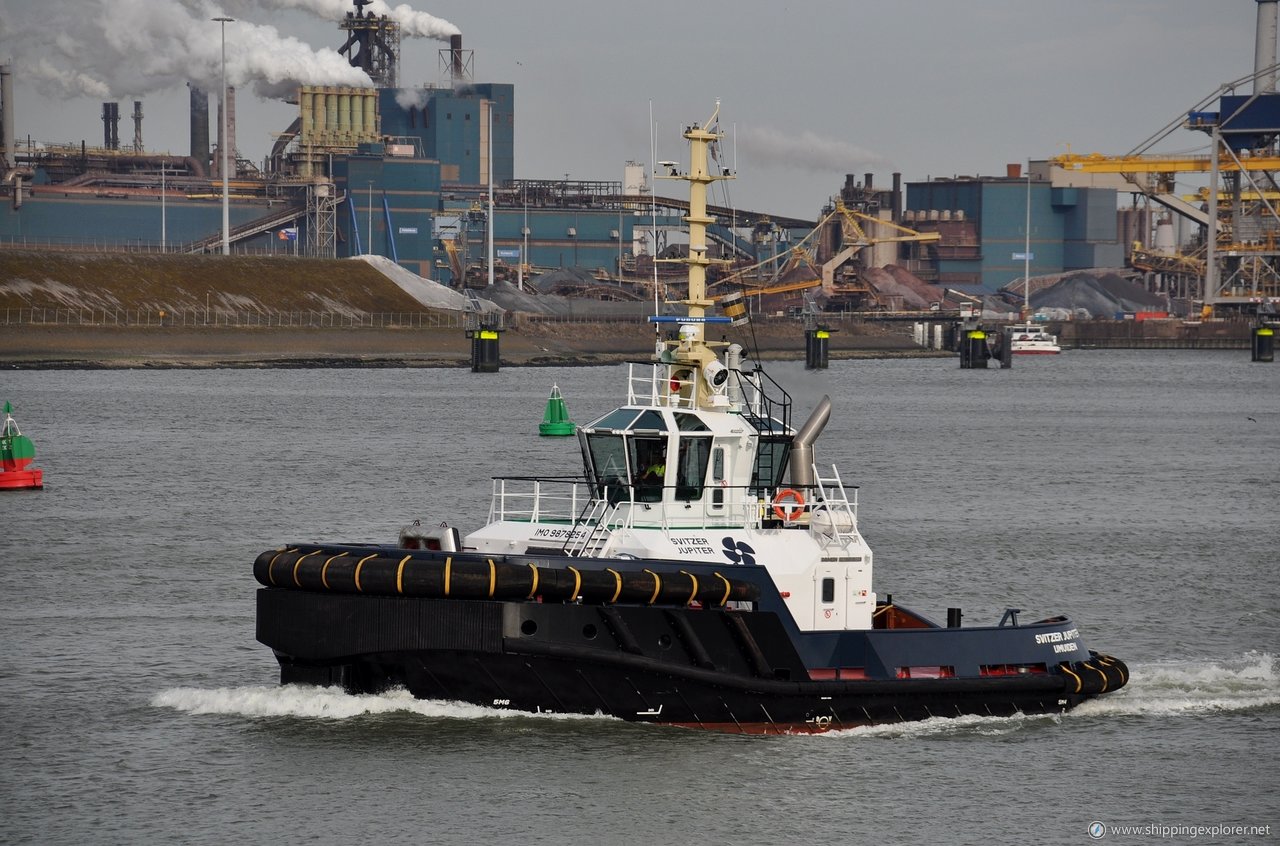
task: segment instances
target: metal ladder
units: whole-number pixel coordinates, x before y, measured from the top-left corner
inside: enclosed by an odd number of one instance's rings
[[[831,468],[832,476],[823,478],[819,473],[816,465],[813,465],[814,480],[822,504],[831,514],[834,536],[832,540],[842,547],[858,537],[856,515],[839,474],[837,467],[833,464]],[[849,530],[842,530],[841,526],[848,526]],[[825,532],[816,532],[815,534],[828,534]]]
[[[596,555],[603,551],[607,545],[610,537],[609,523],[619,504],[610,502],[606,499],[594,499],[585,512],[573,525],[574,531],[566,541],[563,547],[565,554],[577,557]],[[576,535],[576,529],[589,526],[589,530],[579,539]]]

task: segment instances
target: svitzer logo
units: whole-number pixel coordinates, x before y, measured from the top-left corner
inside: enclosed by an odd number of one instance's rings
[[[755,565],[754,555],[755,551],[747,542],[736,541],[731,537],[725,537],[722,542],[724,547],[723,552],[727,559],[736,564],[740,563],[750,567]]]

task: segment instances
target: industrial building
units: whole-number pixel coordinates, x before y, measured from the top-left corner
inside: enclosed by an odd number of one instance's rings
[[[512,84],[477,82],[471,78],[471,54],[456,35],[441,55],[448,79],[442,84],[398,88],[399,24],[365,11],[359,1],[339,24],[348,41],[339,50],[380,86],[368,89],[303,86],[297,91],[298,118],[281,132],[268,158],[260,165],[236,156],[228,181],[229,250],[342,258],[367,253],[387,256],[420,275],[450,283],[484,261],[488,230],[487,191],[493,185],[504,202],[493,215],[497,253],[511,268],[578,266],[612,274],[632,251],[632,213],[620,214],[618,202],[602,209],[598,197],[622,195],[622,183],[518,182],[514,181],[515,93]],[[142,102],[134,102],[134,144],[119,143],[120,104],[104,102],[102,145],[15,144],[11,68],[1,70],[3,108],[3,203],[0,207],[0,245],[46,248],[150,249],[189,252],[218,251],[222,246],[222,149],[235,149],[234,88],[228,89],[225,146],[221,102],[214,117],[215,141],[211,144],[209,93],[191,88],[191,147],[189,156],[148,154],[142,144]]]
[[[210,115],[209,92],[190,88],[190,152],[183,156],[147,153],[143,140],[143,102],[133,102],[133,143],[120,142],[120,103],[102,104],[102,145],[63,146],[15,140],[11,66],[0,66],[0,247],[274,253],[326,257],[379,254],[424,277],[459,287],[503,279],[518,283],[555,268],[577,269],[611,284],[577,293],[603,298],[652,299],[645,286],[674,280],[655,259],[679,254],[685,201],[651,196],[644,165],[628,162],[619,181],[517,178],[514,172],[517,113],[513,84],[474,80],[472,56],[457,34],[440,53],[441,81],[406,87],[399,72],[400,25],[357,1],[337,26],[345,40],[338,52],[368,75],[375,87],[300,86],[296,94],[297,115],[259,164],[236,155],[235,88]],[[1280,304],[1280,236],[1275,175],[1280,169],[1280,95],[1275,93],[1276,0],[1259,0],[1255,73],[1214,92],[1166,129],[1202,132],[1211,136],[1211,156],[1148,156],[1149,143],[1123,156],[1068,156],[1009,167],[1004,175],[940,178],[882,187],[850,175],[816,222],[711,206],[710,249],[726,265],[709,280],[719,296],[738,283],[784,307],[841,309],[895,308],[896,299],[877,292],[867,272],[890,264],[933,286],[974,295],[996,291],[1020,279],[1094,268],[1129,268],[1162,295],[1241,312]],[[1209,183],[1201,197],[1177,196],[1174,175],[1204,173]],[[1126,194],[1141,199],[1133,209],[1116,209]],[[224,181],[222,149],[233,153]]]
[[[1102,267],[1122,267],[1125,252],[1117,236],[1117,192],[1110,188],[1081,188],[1056,185],[1046,179],[1022,175],[1020,165],[1010,165],[1004,177],[960,177],[907,183],[904,223],[920,231],[936,231],[943,237],[929,250],[933,261],[913,264],[913,272],[927,281],[962,290],[994,291],[1023,276],[1026,263],[1022,253],[1029,253],[1031,276]],[[1026,223],[1029,208],[1031,234],[1028,241]]]

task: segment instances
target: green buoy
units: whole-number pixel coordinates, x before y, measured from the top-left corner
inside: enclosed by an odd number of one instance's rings
[[[569,436],[575,433],[576,426],[569,418],[566,405],[558,385],[553,385],[544,414],[544,418],[539,427],[540,436]]]

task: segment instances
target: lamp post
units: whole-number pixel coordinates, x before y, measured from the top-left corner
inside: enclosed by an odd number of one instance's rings
[[[161,239],[161,247],[162,253],[167,252],[167,219],[166,196],[166,163],[163,159],[161,162],[161,204],[162,216]]]
[[[494,168],[493,147],[493,101],[488,101],[487,106],[488,123],[487,134],[487,150],[488,202],[487,231],[487,285],[493,287],[495,279],[494,252],[495,208],[494,204],[493,175]]]
[[[367,254],[373,255],[372,242],[372,212],[373,208],[372,201],[372,179],[367,182],[368,187],[367,194]]]
[[[222,183],[222,255],[230,255],[229,225],[229,180],[228,136],[227,95],[225,38],[225,23],[235,21],[229,17],[218,17],[211,20],[221,23],[221,105],[221,142],[219,146],[219,155],[221,159]]]
[[[518,275],[518,289],[523,292],[523,271],[525,264],[528,260],[528,237],[530,231],[528,225],[528,207],[526,186],[522,185],[521,189],[523,208],[522,241],[523,239]]]

